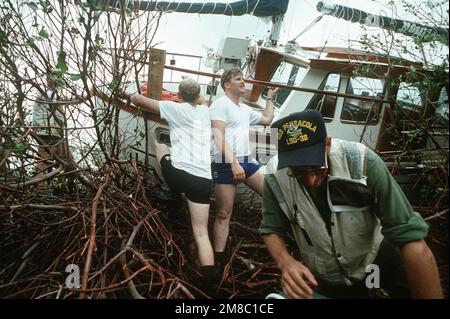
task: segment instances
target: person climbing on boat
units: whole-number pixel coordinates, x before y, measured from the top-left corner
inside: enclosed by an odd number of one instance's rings
[[[421,216],[413,210],[405,195],[391,175],[380,157],[361,143],[345,141],[327,136],[324,119],[320,113],[314,110],[293,113],[273,123],[272,127],[278,131],[278,155],[273,157],[266,166],[263,197],[262,220],[260,230],[269,251],[281,269],[281,284],[285,295],[289,298],[313,298],[323,296],[331,298],[369,298],[374,291],[368,288],[375,288],[393,298],[443,298],[435,257],[424,240],[428,232],[428,226]],[[299,260],[290,255],[285,244],[286,240],[295,241]]]
[[[253,110],[248,106],[240,102],[241,97],[245,94],[245,84],[242,71],[238,68],[232,68],[224,71],[221,77],[221,86],[226,94],[213,102],[210,108],[210,114],[215,142],[214,147],[214,159],[212,163],[212,168],[215,187],[214,191],[217,205],[217,214],[215,220],[213,232],[213,238],[216,263],[219,267],[219,272],[223,272],[226,261],[225,249],[229,232],[229,223],[232,212],[237,185],[243,182],[261,196],[263,185],[263,175],[259,171],[261,166],[251,155],[249,136],[250,125],[260,124],[268,125],[273,121],[274,113],[272,100],[276,95],[277,89],[269,89],[265,108],[262,113]]]
[[[134,105],[143,107],[148,111],[158,114],[168,122],[171,140],[171,149],[164,144],[156,143],[156,155],[164,180],[168,185],[174,197],[179,197],[182,192],[186,195],[188,207],[190,214],[194,238],[203,277],[203,286],[207,292],[211,293],[218,279],[218,274],[214,265],[214,257],[212,245],[208,233],[208,221],[211,195],[213,186],[210,166],[211,156],[211,125],[208,107],[201,103],[205,101],[200,94],[200,85],[194,80],[190,78],[184,78],[179,85],[178,97],[181,103],[170,101],[159,101],[145,97],[147,88],[143,86],[142,94],[135,93],[127,95]]]

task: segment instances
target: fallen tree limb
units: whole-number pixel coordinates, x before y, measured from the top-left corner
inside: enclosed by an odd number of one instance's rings
[[[446,209],[442,211],[431,216],[424,218],[425,221],[428,221],[442,216],[448,213],[449,209]]]
[[[87,255],[86,262],[84,270],[82,283],[81,290],[85,290],[87,286],[88,277],[91,263],[92,255],[96,244],[95,243],[96,224],[97,214],[97,209],[98,203],[103,192],[109,182],[109,173],[106,177],[106,180],[99,188],[93,201],[92,216],[91,222],[90,233],[89,245]],[[80,295],[80,299],[85,299],[85,294],[83,291]]]
[[[40,177],[36,177],[32,179],[22,183],[8,184],[2,186],[4,186],[13,190],[16,188],[23,188],[27,186],[35,185],[47,180],[53,178],[63,171],[64,169],[65,168],[61,167],[48,173]]]

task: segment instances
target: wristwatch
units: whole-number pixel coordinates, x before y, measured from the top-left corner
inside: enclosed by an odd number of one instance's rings
[[[273,101],[273,98],[271,97],[269,97],[265,100],[268,101]]]

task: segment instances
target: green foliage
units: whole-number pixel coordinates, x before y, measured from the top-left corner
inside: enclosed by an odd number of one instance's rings
[[[41,10],[45,13],[49,14],[50,13],[53,11],[53,8],[49,0],[39,0],[39,5],[35,2],[27,2],[26,4],[29,8],[35,12],[36,11]]]
[[[82,76],[80,75],[82,74],[72,74],[71,73],[70,78],[72,81],[76,81],[80,80]]]
[[[29,146],[27,141],[25,140],[24,140],[16,144],[15,145],[14,150],[16,150],[20,152],[21,152],[25,151],[28,147]]]
[[[445,196],[446,190],[442,187],[434,187],[431,178],[428,178],[426,182],[421,186],[420,191],[422,198],[429,200],[437,200]]]
[[[105,43],[105,40],[98,34],[96,34],[95,39],[95,44],[100,47],[101,46]]]
[[[102,11],[104,10],[106,6],[106,2],[103,0],[87,0],[87,6],[93,10],[94,11]]]
[[[66,61],[66,54],[63,50],[62,52],[59,52],[57,60],[57,68],[59,68],[62,72],[63,73],[67,72],[68,68]]]
[[[116,122],[118,94],[125,82],[134,82],[134,77],[142,79],[147,68],[133,61],[123,59],[122,56],[133,56],[130,50],[140,48],[145,52],[153,45],[151,40],[157,27],[156,14],[150,13],[143,15],[136,11],[132,12],[119,5],[115,8],[105,8],[109,1],[93,0],[27,0],[23,1],[3,1],[0,6],[0,77],[5,80],[0,82],[0,110],[1,126],[7,129],[0,132],[1,155],[0,161],[7,166],[13,161],[20,165],[34,167],[39,158],[36,154],[38,143],[32,139],[37,130],[30,126],[32,119],[30,111],[39,93],[46,92],[52,84],[58,89],[58,98],[68,102],[64,106],[61,102],[68,128],[64,132],[72,146],[76,144],[74,155],[79,165],[85,168],[86,164],[93,165],[98,168],[105,164],[105,159],[120,153],[122,147],[122,140],[116,138],[118,126]],[[87,93],[94,86],[107,95],[107,102],[103,103],[97,98],[86,99]],[[114,48],[121,51],[119,57],[110,54],[109,48]],[[143,141],[142,133],[136,133],[136,139]],[[149,61],[145,56],[141,61]],[[54,83],[47,83],[49,78]]]
[[[371,77],[373,74],[373,67],[372,67],[369,65],[357,65],[352,71],[352,75],[355,77],[359,76],[366,77]]]
[[[28,2],[26,3],[28,7],[29,7],[34,11],[38,10],[39,8],[36,3],[32,2]]]
[[[49,0],[41,1],[43,0],[39,1],[41,6],[44,13],[48,13],[47,14],[52,12],[53,10],[53,8]]]
[[[108,89],[114,92],[116,92],[118,89],[120,85],[120,81],[116,80],[118,79],[114,79],[109,83],[108,88]]]
[[[80,33],[79,29],[75,27],[71,27],[69,30],[70,33],[76,36],[79,36],[80,34]]]
[[[423,129],[419,128],[417,128],[408,132],[406,135],[407,142],[411,143],[414,142],[420,142],[422,141],[424,137],[423,133]]]
[[[39,32],[39,36],[45,39],[48,39],[49,37],[49,35],[48,30],[47,32],[44,28]]]
[[[8,141],[5,141],[3,145],[2,146],[2,150],[8,150],[16,153],[20,153],[25,151],[28,149],[29,145],[28,141],[27,140],[23,140],[17,143],[13,143],[12,139]]]

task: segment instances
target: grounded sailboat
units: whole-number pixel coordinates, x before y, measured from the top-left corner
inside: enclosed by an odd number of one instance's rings
[[[239,1],[231,3],[187,3],[160,1],[130,1],[125,4],[134,9],[192,13],[236,15],[251,14],[261,17],[272,17],[272,30],[269,42],[261,41],[252,46],[247,39],[224,38],[217,52],[206,59],[213,68],[210,73],[178,68],[172,65],[166,65],[164,53],[155,51],[149,60],[163,64],[166,71],[174,70],[189,74],[211,77],[211,83],[203,88],[203,94],[212,101],[223,93],[215,80],[220,77],[218,70],[233,66],[243,67],[249,86],[243,101],[258,111],[265,102],[268,85],[280,88],[274,102],[277,118],[306,109],[318,109],[325,118],[329,135],[339,138],[363,143],[378,152],[392,165],[397,164],[399,152],[395,142],[399,135],[391,135],[390,128],[395,125],[400,128],[399,134],[409,134],[416,124],[410,120],[433,115],[425,103],[441,103],[447,99],[447,122],[448,118],[448,99],[444,81],[441,89],[433,92],[423,92],[409,83],[400,81],[393,85],[389,79],[405,77],[412,66],[423,76],[430,73],[419,63],[396,57],[354,49],[330,47],[305,47],[288,43],[284,45],[278,43],[283,17],[287,9],[288,1]],[[120,155],[125,159],[130,158],[148,161],[150,165],[154,165],[154,151],[148,137],[155,137],[161,143],[170,144],[170,136],[167,124],[156,115],[139,111],[132,105],[123,103],[119,114],[120,138],[126,150]],[[414,148],[422,151],[420,161],[404,158],[402,169],[408,168],[414,174],[416,169],[431,166],[442,158],[436,158],[436,147],[448,149],[448,128],[443,125],[436,135],[422,139]],[[263,165],[276,151],[271,139],[269,128],[257,125],[250,134],[253,154]],[[362,11],[340,6],[328,7],[319,2],[318,10],[355,22],[369,21],[371,17]],[[424,26],[416,25],[417,33],[405,29],[406,22],[395,20],[395,24],[390,20],[378,16],[370,21],[382,21],[381,27],[411,35],[419,35],[430,30]],[[111,1],[107,4],[111,7],[125,5],[118,1]],[[440,29],[436,33],[443,37],[448,30]],[[410,177],[399,182],[411,185]],[[151,68],[148,72],[163,72],[161,68],[157,71]],[[362,69],[371,70],[365,73],[357,72]],[[162,76],[158,76],[162,89]],[[392,104],[403,107],[401,111]],[[427,96],[429,100],[422,99],[423,94]],[[146,132],[145,136],[135,133]],[[160,93],[156,98],[162,98]],[[103,102],[108,100],[103,96]]]

